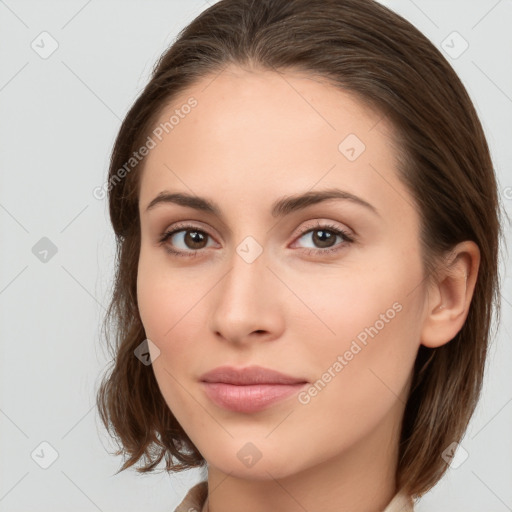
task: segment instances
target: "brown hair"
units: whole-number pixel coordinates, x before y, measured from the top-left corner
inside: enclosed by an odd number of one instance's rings
[[[415,497],[425,493],[439,480],[448,467],[440,455],[452,442],[461,440],[480,395],[493,312],[499,313],[498,249],[501,232],[497,186],[490,154],[481,124],[463,84],[445,58],[422,33],[400,16],[372,0],[221,0],[200,14],[181,33],[156,64],[151,79],[124,119],[112,152],[108,184],[110,216],[117,240],[116,271],[113,294],[103,326],[114,324],[116,346],[111,348],[115,363],[109,375],[105,374],[97,395],[97,403],[103,423],[121,442],[122,450],[128,457],[120,472],[143,458],[148,463],[137,471],[152,471],[165,456],[168,472],[204,466],[205,461],[164,402],[152,369],[134,357],[134,351],[146,337],[137,306],[136,286],[140,239],[138,196],[140,165],[119,177],[120,170],[147,137],[163,108],[200,78],[221,72],[228,64],[278,71],[299,70],[323,77],[388,117],[396,130],[400,179],[406,184],[419,209],[422,221],[420,237],[426,279],[432,277],[440,257],[461,241],[474,240],[481,252],[480,268],[466,323],[452,341],[434,350],[420,345],[402,425],[396,478],[397,486]]]

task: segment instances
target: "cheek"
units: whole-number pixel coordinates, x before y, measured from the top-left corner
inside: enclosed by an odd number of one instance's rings
[[[186,274],[161,263],[150,257],[145,258],[142,250],[138,268],[137,287],[137,298],[139,312],[146,335],[160,350],[160,354],[153,365],[157,377],[161,376],[164,369],[173,374],[183,374],[187,371],[191,372],[194,368],[194,354],[201,350],[201,340],[205,340],[204,329],[204,322],[198,321],[198,313],[201,309],[205,294],[205,286],[201,286],[199,280],[195,282]]]
[[[194,348],[201,335],[198,329],[199,322],[194,322],[193,306],[199,299],[193,287],[176,279],[164,278],[165,269],[141,257],[137,281],[137,296],[139,312],[147,338],[158,347],[159,353],[152,361],[152,368],[159,388],[168,407],[179,420],[196,422],[199,426],[204,420],[194,405],[196,404],[184,390],[187,386],[187,380],[197,364],[197,352]]]
[[[175,271],[171,276],[169,266],[165,264],[165,258],[158,251],[147,249],[143,245],[139,260],[137,278],[137,300],[139,312],[147,337],[159,345],[171,336],[176,325],[186,312],[187,306],[191,299],[189,296],[193,291],[190,286],[180,283],[180,273]]]
[[[339,419],[334,423],[348,429],[371,428],[399,401],[406,401],[407,386],[419,345],[422,302],[419,287],[414,291],[416,285],[421,282],[421,267],[411,261],[407,264],[394,258],[382,259],[377,267],[368,266],[365,273],[347,275],[344,281],[333,279],[328,295],[310,290],[311,300],[319,307],[316,311],[331,331],[322,337],[322,342],[310,343],[308,351],[310,363],[317,369],[316,382],[303,394],[302,401],[305,406],[329,411]],[[304,340],[313,340],[312,322],[309,329],[310,336],[305,335]],[[347,420],[347,414],[359,418],[356,423]]]
[[[391,435],[390,429],[399,428],[389,424],[391,417],[401,418],[401,408],[406,403],[409,382],[418,346],[418,329],[415,325],[416,305],[401,300],[399,305],[389,300],[392,296],[356,311],[347,304],[347,314],[339,316],[335,328],[337,334],[332,341],[324,345],[310,346],[308,364],[317,370],[314,381],[298,398],[300,404],[296,419],[300,418],[301,432],[321,432],[323,439],[330,439],[329,443],[320,442],[316,453],[310,456],[315,459],[323,454],[327,457],[335,444],[338,451],[342,451],[386,424],[384,431]],[[382,313],[387,322],[378,317]],[[381,442],[389,442],[382,438]]]
[[[357,340],[362,347],[369,347],[371,339],[376,341],[370,345],[391,347],[414,339],[414,335],[419,325],[422,302],[416,285],[420,283],[422,274],[420,265],[410,261],[406,263],[390,255],[386,258],[384,254],[365,263],[361,268],[353,269],[349,272],[345,271],[301,279],[295,288],[299,290],[312,314],[305,315],[304,323],[301,327],[318,333],[315,342],[317,350],[319,346],[325,347],[324,355],[328,351],[335,355],[350,348],[352,341]],[[315,338],[310,334],[304,341]],[[319,335],[323,341],[318,343]]]

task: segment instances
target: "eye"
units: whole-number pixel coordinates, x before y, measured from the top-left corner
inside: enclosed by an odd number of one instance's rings
[[[173,230],[164,232],[159,240],[159,244],[164,246],[165,250],[172,255],[192,257],[197,255],[200,250],[205,248],[205,243],[210,235],[204,231],[192,225],[179,225]],[[173,248],[176,244],[180,244],[185,248],[173,249]],[[169,239],[172,243],[172,247],[171,244],[167,243]]]
[[[165,250],[172,255],[178,256],[195,257],[204,249],[208,247],[207,242],[211,236],[206,232],[193,225],[187,224],[179,224],[175,229],[164,232],[159,239],[159,245],[163,245]],[[303,230],[298,240],[309,238],[315,244],[319,245],[321,248],[305,248],[304,251],[311,255],[321,255],[340,251],[349,244],[354,242],[355,238],[342,229],[335,226],[318,222],[318,223]],[[336,238],[342,239],[341,243],[336,244]],[[181,248],[175,249],[176,245],[181,245]]]
[[[323,224],[319,222],[312,229],[310,227],[303,231],[298,240],[302,239],[309,240],[314,244],[317,244],[321,248],[306,249],[306,252],[311,255],[321,255],[327,253],[333,253],[341,250],[348,245],[354,242],[355,238],[342,229],[332,225],[327,224]],[[336,238],[340,238],[343,242],[336,244],[336,243]]]

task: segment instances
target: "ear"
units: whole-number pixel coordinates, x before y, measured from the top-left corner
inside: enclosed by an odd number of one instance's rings
[[[467,317],[477,278],[480,261],[480,252],[478,246],[473,241],[465,241],[458,244],[449,254],[440,268],[434,283],[429,286],[421,335],[421,344],[430,348],[435,348],[447,343],[455,337],[462,327]]]

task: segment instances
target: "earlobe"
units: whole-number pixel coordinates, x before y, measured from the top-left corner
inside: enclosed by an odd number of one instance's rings
[[[462,328],[467,317],[477,278],[480,259],[480,252],[478,246],[473,241],[465,241],[460,243],[450,252],[438,274],[436,282],[428,291],[421,335],[421,344],[430,348],[436,348],[445,344],[452,340]]]

